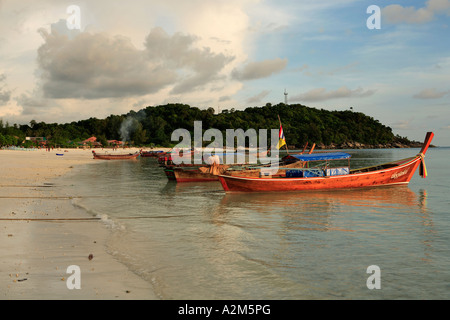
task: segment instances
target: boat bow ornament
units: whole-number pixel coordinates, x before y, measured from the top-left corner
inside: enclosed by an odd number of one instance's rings
[[[427,176],[427,171],[425,161],[425,154],[421,153],[420,153],[416,156],[420,157],[420,161],[421,161],[419,169],[419,173],[422,178],[426,178]]]

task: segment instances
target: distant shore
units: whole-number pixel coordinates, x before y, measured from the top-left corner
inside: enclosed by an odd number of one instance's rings
[[[339,144],[334,144],[326,145],[322,143],[315,146],[316,149],[378,149],[401,148],[421,148],[423,144],[422,142],[412,142],[407,144],[399,142],[395,142],[384,144],[365,144],[357,142],[353,142],[346,142]],[[434,145],[429,147],[435,147]]]
[[[51,299],[158,299],[150,285],[132,272],[106,252],[106,242],[110,230],[101,220],[73,207],[70,200],[70,196],[64,195],[59,190],[58,185],[72,183],[64,180],[65,175],[75,167],[91,164],[96,165],[102,161],[93,159],[91,150],[75,149],[56,149],[48,151],[41,149],[32,151],[0,150],[0,256],[0,298],[5,300],[10,299],[18,300]],[[72,273],[67,271],[71,265],[79,266],[81,273],[81,289],[69,289],[67,282]]]

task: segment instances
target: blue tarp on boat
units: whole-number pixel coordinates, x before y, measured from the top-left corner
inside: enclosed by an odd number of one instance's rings
[[[348,159],[352,156],[350,154],[342,152],[326,152],[322,153],[302,154],[294,154],[288,155],[302,161],[318,161],[335,160]]]

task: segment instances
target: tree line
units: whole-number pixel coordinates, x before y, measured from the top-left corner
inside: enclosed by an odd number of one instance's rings
[[[393,143],[397,141],[408,143],[408,139],[394,134],[391,128],[382,124],[377,120],[360,112],[355,112],[351,110],[333,111],[308,107],[300,104],[292,104],[288,105],[281,103],[276,105],[267,104],[261,107],[249,107],[244,110],[224,109],[217,115],[214,108],[202,109],[183,104],[169,104],[157,106],[149,106],[137,112],[133,111],[120,115],[111,115],[103,119],[93,118],[61,124],[40,122],[33,120],[28,124],[21,125],[5,123],[0,119],[0,145],[32,146],[34,142],[25,140],[25,137],[46,137],[51,145],[65,147],[75,147],[82,141],[94,135],[103,146],[108,146],[108,140],[120,140],[134,146],[151,146],[172,147],[179,141],[171,141],[171,135],[174,130],[181,128],[188,129],[193,136],[194,121],[202,121],[203,130],[211,128],[219,129],[225,136],[226,129],[274,129],[279,127],[279,116],[281,121],[288,146],[303,147],[307,142],[326,145],[334,144],[339,145],[349,141],[361,143],[367,145],[375,145]]]

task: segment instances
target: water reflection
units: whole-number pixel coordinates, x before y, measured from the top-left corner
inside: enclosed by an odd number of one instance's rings
[[[417,181],[409,186],[380,187],[368,189],[279,193],[225,193],[219,182],[191,183],[178,183],[167,181],[163,171],[153,160],[140,163],[103,163],[85,170],[79,175],[84,187],[80,189],[80,182],[76,184],[76,194],[101,195],[106,197],[82,199],[86,207],[119,219],[126,227],[111,236],[110,250],[122,253],[119,258],[151,282],[156,281],[164,298],[245,299],[355,298],[448,297],[448,288],[443,284],[448,276],[448,259],[445,255],[448,241],[448,189],[445,178],[448,167],[445,156],[445,170],[430,175],[430,179]],[[363,166],[385,162],[409,156],[412,150],[378,151],[363,152],[354,157],[356,164]],[[365,270],[371,263],[382,267],[385,286],[377,292],[369,291],[365,285],[367,277]],[[433,181],[439,177],[444,181],[438,185]],[[433,170],[433,161],[426,164]]]
[[[384,207],[389,206],[396,207],[400,206],[413,207],[421,206],[422,208],[426,208],[426,204],[421,197],[420,201],[415,193],[406,186],[393,186],[391,187],[384,187],[370,188],[354,190],[316,191],[281,193],[226,193],[221,203],[223,206],[258,207],[263,211],[273,207],[279,207],[286,208],[294,206],[297,208],[305,207],[311,211],[318,209],[328,211],[335,209],[338,206],[357,206],[371,208]]]

